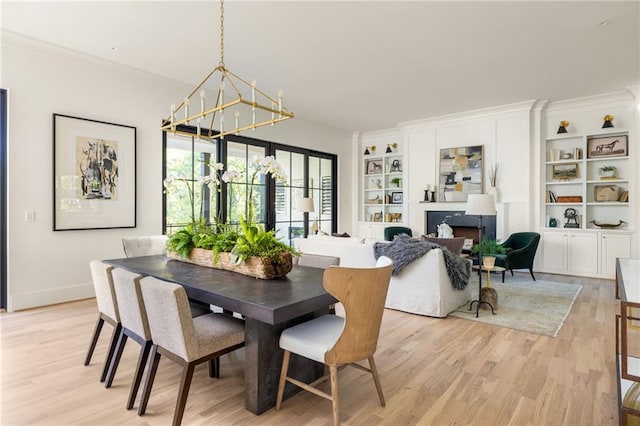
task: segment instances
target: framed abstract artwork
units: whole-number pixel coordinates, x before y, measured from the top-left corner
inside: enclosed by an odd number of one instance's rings
[[[483,145],[473,146],[441,149],[439,159],[439,200],[447,202],[465,202],[469,194],[482,194],[483,190],[483,162],[484,158],[483,153]]]
[[[129,126],[57,114],[53,114],[53,139],[54,152],[53,175],[53,227],[53,231],[123,228],[132,228],[136,226],[136,128]]]

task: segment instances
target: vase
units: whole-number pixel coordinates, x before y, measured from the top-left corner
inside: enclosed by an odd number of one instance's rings
[[[283,277],[292,270],[293,261],[291,252],[284,252],[280,253],[277,261],[273,261],[269,258],[265,257],[251,256],[244,261],[238,264],[232,261],[230,253],[219,253],[218,261],[214,263],[213,255],[212,251],[199,248],[194,248],[189,252],[189,257],[185,258],[174,252],[168,251],[166,256],[172,259],[212,268],[222,269],[262,279],[270,279]]]
[[[483,267],[486,268],[492,268],[495,266],[495,262],[496,258],[493,256],[483,256]]]
[[[493,196],[495,204],[499,202],[499,192],[497,188],[498,187],[492,186],[487,190],[487,194],[489,194]]]
[[[640,383],[636,382],[626,391],[623,401],[623,407],[630,408],[637,411],[640,411]],[[640,426],[640,418],[634,415],[627,414],[627,420],[626,424],[629,426]],[[620,424],[624,424],[622,420]],[[622,415],[626,415],[623,412]]]

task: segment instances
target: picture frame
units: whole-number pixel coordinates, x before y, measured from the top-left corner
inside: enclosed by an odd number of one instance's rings
[[[619,135],[617,136],[595,137],[591,137],[587,139],[587,159],[602,158],[621,157],[625,157],[629,155],[628,150],[628,135]]]
[[[136,127],[53,113],[53,231],[123,228],[136,228]]]
[[[390,203],[393,204],[402,204],[403,202],[403,192],[392,192],[391,194],[391,198]]]
[[[552,167],[552,178],[556,180],[566,180],[573,179],[578,177],[578,163],[566,163],[564,164],[554,164]]]
[[[482,194],[484,181],[484,160],[483,145],[474,145],[476,146],[457,147],[440,149],[439,164],[438,200],[444,202],[465,202],[470,194]]]
[[[382,174],[383,172],[383,164],[382,160],[378,159],[373,159],[371,160],[367,160],[366,163],[366,174]]]
[[[382,212],[377,212],[373,213],[373,222],[382,222],[383,216]]]

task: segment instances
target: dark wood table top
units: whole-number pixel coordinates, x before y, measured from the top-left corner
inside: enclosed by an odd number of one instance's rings
[[[324,269],[296,266],[283,278],[268,280],[259,279],[228,271],[200,266],[168,258],[162,255],[149,256],[104,260],[105,263],[147,276],[151,276],[182,285],[191,299],[218,306],[242,314],[247,317],[270,324],[278,324],[328,306],[338,301],[325,290],[322,283]]]

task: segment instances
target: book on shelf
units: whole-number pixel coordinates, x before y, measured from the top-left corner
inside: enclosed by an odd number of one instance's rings
[[[557,198],[555,194],[552,191],[548,190],[547,193],[546,199],[546,203],[555,203],[557,202]]]
[[[623,191],[619,199],[619,202],[628,202],[628,198],[629,196],[628,191]]]
[[[577,148],[577,147],[573,149],[573,159],[578,160],[582,159],[583,157],[583,152],[581,148]]]

